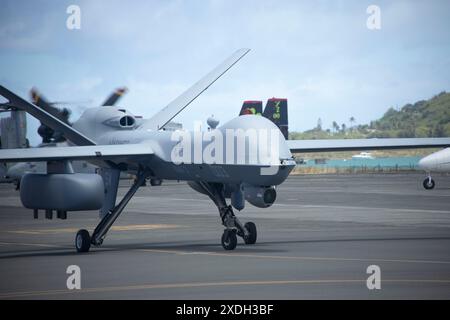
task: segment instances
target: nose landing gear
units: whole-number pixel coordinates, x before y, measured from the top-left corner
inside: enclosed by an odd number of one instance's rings
[[[236,230],[229,229],[225,229],[222,236],[221,241],[222,245],[225,250],[233,250],[235,249],[237,245],[237,241]]]
[[[426,179],[423,182],[423,187],[428,190],[430,190],[434,188],[435,186],[435,182],[432,178],[431,175],[428,175]]]
[[[245,239],[244,240],[245,244],[255,244],[257,239],[257,230],[256,225],[252,222],[247,222],[244,226],[245,228],[248,232],[248,236],[243,238]]]
[[[199,184],[205,191],[218,208],[222,222],[226,229],[225,229],[221,239],[222,246],[226,250],[235,250],[237,243],[237,236],[243,237],[245,244],[256,244],[257,232],[256,225],[252,222],[247,222],[244,226],[234,214],[231,204],[227,206],[224,194],[224,188],[222,184],[214,183],[199,182]]]

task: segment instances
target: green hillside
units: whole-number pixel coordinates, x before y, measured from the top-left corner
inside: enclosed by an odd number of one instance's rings
[[[289,135],[291,139],[331,139],[354,138],[401,138],[424,137],[450,137],[450,93],[443,92],[430,99],[419,101],[413,104],[408,104],[397,110],[391,107],[387,111],[380,119],[373,121],[369,124],[357,125],[351,125],[356,121],[349,115],[349,124],[338,124],[333,121],[333,129],[322,130],[320,119],[316,128],[302,132],[293,132]]]

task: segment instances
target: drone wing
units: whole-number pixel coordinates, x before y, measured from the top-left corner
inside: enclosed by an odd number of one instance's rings
[[[0,162],[34,162],[70,160],[110,160],[117,163],[127,161],[136,161],[150,156],[154,154],[150,146],[149,146],[144,143],[139,144],[115,145],[76,146],[66,147],[33,148],[21,149],[0,149]]]
[[[152,129],[156,130],[161,129],[194,100],[234,65],[250,51],[250,49],[240,49],[209,73],[182,94],[179,96],[142,125],[141,129]]]

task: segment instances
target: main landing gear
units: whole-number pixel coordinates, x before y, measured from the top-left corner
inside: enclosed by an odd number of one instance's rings
[[[77,232],[75,240],[75,245],[77,252],[88,252],[90,248],[91,244],[91,239],[88,231],[84,229],[82,229]]]
[[[129,190],[118,204],[107,214],[103,218],[97,226],[93,233],[91,237],[88,231],[83,229],[78,231],[75,240],[75,245],[77,252],[85,252],[89,251],[91,244],[96,246],[100,246],[102,244],[107,232],[121,213],[127,204],[131,199],[139,188],[143,183],[149,174],[145,171],[139,172],[137,178]]]
[[[223,184],[199,182],[202,188],[206,191],[208,195],[218,208],[222,223],[225,227],[221,240],[222,245],[225,250],[235,250],[237,243],[237,236],[243,237],[245,244],[255,244],[257,239],[257,232],[256,225],[252,222],[248,222],[243,226],[234,213],[231,205],[227,205],[224,194],[224,189]]]
[[[431,175],[428,175],[426,179],[423,182],[423,187],[428,190],[430,190],[434,188],[435,186],[435,182],[432,178]]]
[[[224,194],[224,186],[221,184],[199,182],[199,183],[216,205],[219,211],[222,222],[225,227],[221,241],[222,245],[225,250],[232,250],[236,248],[237,242],[237,236],[243,237],[244,243],[250,245],[256,243],[257,237],[257,230],[256,225],[252,222],[247,222],[244,226],[239,220],[234,213],[231,205],[227,205]],[[88,252],[92,244],[99,247],[102,243],[108,231],[128,203],[145,180],[149,173],[143,170],[137,177],[130,189],[119,203],[107,214],[103,218],[95,229],[91,237],[88,231],[83,229],[78,231],[75,238],[75,247],[78,252]]]

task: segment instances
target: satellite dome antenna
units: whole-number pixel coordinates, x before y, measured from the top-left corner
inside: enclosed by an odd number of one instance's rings
[[[216,129],[216,128],[218,125],[220,121],[215,119],[214,116],[215,115],[210,115],[212,116],[208,118],[207,121],[208,126],[212,129]]]

